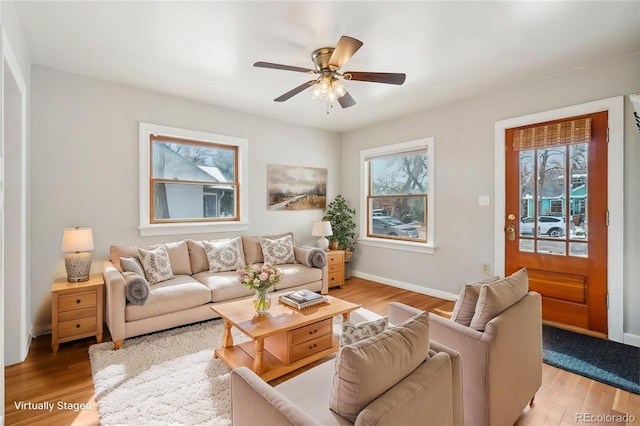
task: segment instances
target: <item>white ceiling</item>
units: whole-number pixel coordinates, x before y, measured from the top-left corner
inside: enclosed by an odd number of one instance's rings
[[[177,96],[224,107],[334,131],[346,131],[509,86],[522,85],[640,51],[640,1],[615,2],[535,2],[338,2],[212,2],[96,2],[20,1],[15,4],[34,64]],[[358,105],[342,110],[337,104],[327,116],[326,105],[304,92],[281,104],[272,100],[309,79],[307,74],[252,67],[253,62],[262,61],[312,68],[310,53],[318,47],[334,46],[343,34],[362,40],[365,44],[342,69],[350,71],[404,72],[408,76],[403,86],[351,81],[346,85]]]

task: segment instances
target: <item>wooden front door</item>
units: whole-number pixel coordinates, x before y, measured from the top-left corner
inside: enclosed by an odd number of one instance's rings
[[[543,300],[543,319],[601,333],[607,333],[607,111],[593,114],[506,130],[506,152],[505,271],[508,275],[523,267],[527,268],[531,290],[541,293]]]

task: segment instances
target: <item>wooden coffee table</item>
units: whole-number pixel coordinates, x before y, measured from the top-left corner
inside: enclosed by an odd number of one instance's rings
[[[211,309],[220,315],[224,320],[224,331],[221,348],[215,350],[214,357],[222,359],[230,368],[245,366],[250,368],[264,380],[269,381],[281,376],[335,352],[340,348],[339,335],[333,333],[333,317],[341,314],[346,321],[350,312],[361,306],[327,295],[328,302],[301,310],[293,308],[278,302],[276,296],[272,296],[272,305],[267,314],[256,314],[251,298],[212,306]],[[234,345],[231,329],[233,326],[249,337],[251,341]]]

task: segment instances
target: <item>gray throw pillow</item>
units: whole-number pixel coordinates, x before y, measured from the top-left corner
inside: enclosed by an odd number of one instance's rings
[[[141,264],[136,258],[130,257],[131,258],[119,257],[120,263],[123,272],[132,272],[143,277],[145,276],[144,271]]]
[[[345,320],[342,324],[341,345],[348,345],[383,332],[388,327],[388,317],[384,317],[369,321],[365,321],[355,324]]]

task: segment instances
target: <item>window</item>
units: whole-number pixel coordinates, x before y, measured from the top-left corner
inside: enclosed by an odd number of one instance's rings
[[[183,233],[220,232],[246,230],[247,196],[241,192],[241,183],[247,179],[241,171],[245,171],[247,141],[243,139],[144,123],[140,123],[140,235],[159,235]]]
[[[361,223],[361,228],[367,236],[361,241],[366,244],[430,252],[427,248],[433,248],[434,236],[434,184],[434,141],[432,137],[420,140],[367,150],[361,152],[363,180],[363,205]]]

